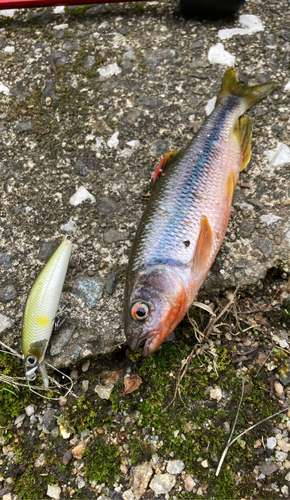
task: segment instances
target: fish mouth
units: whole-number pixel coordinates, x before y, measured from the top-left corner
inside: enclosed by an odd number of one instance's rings
[[[131,350],[135,350],[139,349],[139,347],[145,343],[142,353],[145,357],[156,349],[148,351],[149,345],[147,344],[151,344],[154,337],[160,332],[156,331],[155,331],[141,337],[137,338],[132,335],[132,337],[126,340]]]

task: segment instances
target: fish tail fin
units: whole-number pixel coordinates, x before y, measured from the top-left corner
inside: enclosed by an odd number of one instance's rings
[[[251,86],[246,85],[241,83],[238,78],[238,73],[232,68],[228,68],[225,73],[223,78],[221,91],[218,95],[216,104],[219,104],[221,100],[225,97],[230,95],[235,96],[239,96],[244,102],[245,106],[245,110],[249,108],[259,101],[266,97],[266,96],[276,88],[277,84],[276,82],[269,82],[261,85]]]

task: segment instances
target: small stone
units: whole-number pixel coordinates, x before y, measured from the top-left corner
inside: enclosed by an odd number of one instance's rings
[[[72,454],[75,459],[81,459],[86,448],[86,443],[83,441],[82,440],[79,444],[72,449]]]
[[[44,431],[45,429],[48,433],[52,431],[52,430],[55,426],[55,421],[56,419],[55,414],[55,410],[51,408],[48,408],[44,413],[43,417],[43,421]]]
[[[74,194],[75,195],[72,195],[69,201],[70,204],[74,206],[76,206],[80,204],[84,201],[88,199],[92,202],[90,203],[95,203],[96,201],[95,197],[83,186],[80,186]]]
[[[26,416],[25,414],[22,414],[20,415],[15,419],[14,424],[16,426],[24,420]]]
[[[286,459],[283,463],[283,467],[286,469],[290,469],[290,461]]]
[[[208,394],[209,394],[210,398],[215,400],[220,401],[222,398],[222,391],[220,387],[216,386],[216,387],[210,390]]]
[[[88,390],[89,386],[89,381],[87,380],[83,380],[82,383],[82,389],[86,392]]]
[[[283,385],[280,382],[276,381],[274,383],[274,387],[276,395],[279,397],[284,393]]]
[[[88,361],[82,365],[82,372],[84,372],[84,373],[88,371],[90,365],[90,361]]]
[[[281,488],[281,492],[282,492],[284,496],[288,498],[289,490],[288,486],[286,485],[285,485]]]
[[[140,500],[140,499],[144,494],[147,488],[150,479],[153,473],[153,470],[151,466],[150,462],[145,462],[140,465],[135,467],[132,471],[133,479],[133,484],[132,488],[134,495],[135,500]]]
[[[186,491],[190,492],[196,486],[196,482],[193,479],[191,475],[186,475],[184,479],[184,486]]]
[[[67,402],[67,398],[63,397],[59,399],[59,406],[65,406]]]
[[[135,498],[134,494],[130,488],[129,490],[127,490],[122,494],[122,498],[125,500],[135,500]]]
[[[123,474],[127,474],[128,470],[128,468],[125,464],[121,464],[120,466],[120,470]]]
[[[48,485],[47,488],[47,495],[55,500],[59,500],[61,492],[61,488],[57,485]]]
[[[207,460],[203,460],[202,462],[201,460],[201,466],[205,468],[209,467],[208,466],[208,461]]]
[[[277,444],[277,441],[275,437],[269,437],[267,440],[266,444],[267,448],[271,450],[275,448]]]
[[[51,106],[52,102],[52,101],[51,97],[46,97],[45,102],[45,104],[47,107]]]
[[[114,384],[109,384],[105,386],[98,385],[95,387],[95,391],[101,399],[106,399],[107,401],[110,397],[114,387]]]
[[[32,125],[30,121],[26,122],[19,122],[16,126],[16,130],[20,132],[24,132],[32,129]]]
[[[37,468],[44,467],[46,464],[46,460],[44,454],[45,453],[41,453],[39,457],[36,459],[34,463],[34,467]]]
[[[88,68],[92,68],[92,67],[95,63],[95,56],[91,55],[87,56],[84,60],[84,64],[85,68],[90,69]]]
[[[185,466],[184,462],[180,460],[172,460],[167,463],[167,465],[166,469],[168,473],[173,474],[180,474],[183,470]]]
[[[4,316],[1,314],[0,315],[0,333],[6,329],[9,328],[13,325],[13,321],[9,318]]]
[[[0,288],[0,302],[7,302],[9,301],[17,298],[17,292],[14,286],[15,285],[7,285],[5,286]]]
[[[33,415],[35,410],[34,409],[34,405],[32,404],[30,405],[26,407],[25,406],[25,411],[26,415],[30,417],[32,415]]]
[[[175,486],[176,482],[176,477],[173,475],[167,473],[163,474],[159,473],[155,475],[153,479],[150,483],[150,487],[154,492],[156,495],[165,494],[171,491],[174,486]]]
[[[281,440],[279,439],[278,441],[278,445],[281,449],[283,452],[288,453],[290,450],[290,443],[285,442],[287,441]]]
[[[67,465],[73,457],[72,452],[71,450],[67,450],[63,456],[62,460],[64,465]]]
[[[282,451],[278,451],[278,449],[275,453],[276,460],[280,462],[284,462],[284,461],[287,457],[287,453]]]
[[[290,481],[290,472],[288,473],[287,474],[285,477],[286,480],[289,481]]]

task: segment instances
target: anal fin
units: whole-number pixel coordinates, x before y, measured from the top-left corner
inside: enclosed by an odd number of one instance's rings
[[[175,151],[166,154],[160,162],[155,172],[153,179],[153,183],[154,185],[156,181],[160,179],[162,173],[166,171],[174,162],[176,158],[180,153],[181,152]]]
[[[227,182],[227,202],[229,206],[231,205],[235,187],[237,182],[236,179],[236,175],[234,170],[231,172]]]
[[[213,233],[212,228],[207,217],[204,214],[201,218],[201,227],[199,236],[194,255],[193,262],[193,266],[194,276],[197,277],[203,272],[208,270],[208,263],[212,249],[213,241]]]
[[[241,171],[246,167],[250,160],[251,154],[252,127],[252,119],[248,116],[243,116],[237,121],[234,127],[234,132],[240,144],[242,155],[242,162]]]

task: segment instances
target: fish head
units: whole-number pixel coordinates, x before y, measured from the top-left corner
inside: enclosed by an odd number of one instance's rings
[[[136,278],[132,292],[125,305],[125,332],[128,343],[132,350],[138,349],[144,342],[143,355],[146,356],[154,352],[162,343],[184,316],[187,309],[187,295],[182,274],[170,266],[160,264],[139,272]]]
[[[30,380],[34,380],[36,377],[36,371],[41,363],[43,361],[48,340],[44,339],[30,344],[28,351],[24,355],[24,364],[25,376]]]

